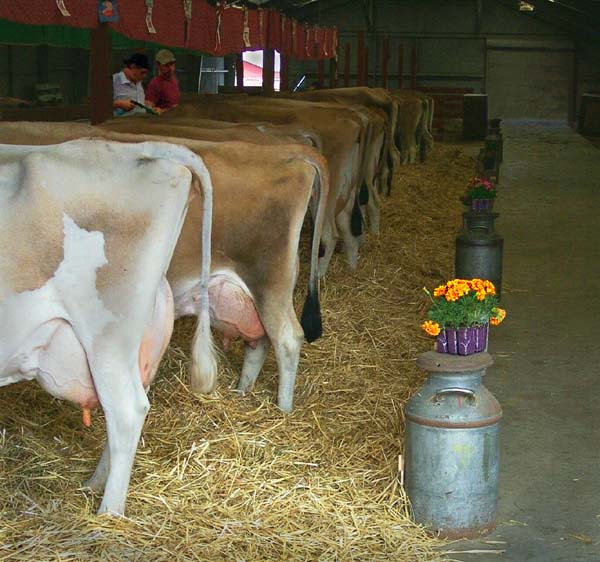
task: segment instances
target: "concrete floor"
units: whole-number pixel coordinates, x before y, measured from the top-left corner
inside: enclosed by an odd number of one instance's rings
[[[600,554],[600,150],[565,126],[516,122],[503,123],[505,155],[499,188],[497,229],[504,237],[504,263],[502,306],[509,310],[505,323],[492,331],[489,348],[496,362],[483,381],[503,406],[500,483],[497,531],[478,541],[462,541],[448,546],[452,558],[463,561],[548,562],[599,562]],[[478,549],[505,552],[468,554],[459,552]]]

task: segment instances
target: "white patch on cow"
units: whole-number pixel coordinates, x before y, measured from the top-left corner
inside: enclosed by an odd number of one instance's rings
[[[89,349],[95,336],[102,333],[107,324],[117,320],[113,313],[107,309],[97,293],[96,284],[96,273],[97,269],[108,263],[104,250],[104,235],[98,231],[89,232],[81,228],[67,215],[63,213],[64,235],[64,258],[54,275],[52,281],[58,292],[69,297],[69,306],[76,307],[77,314],[72,316],[72,321],[84,346]],[[84,321],[85,329],[77,330],[78,318]]]
[[[101,334],[108,324],[116,320],[114,314],[105,307],[96,290],[96,270],[107,263],[104,251],[104,236],[100,231],[89,232],[81,228],[67,215],[63,213],[64,257],[53,277],[38,289],[14,294],[0,302],[0,317],[3,321],[0,325],[0,386],[35,376],[31,371],[36,366],[39,349],[44,346],[52,335],[53,330],[48,330],[48,323],[55,318],[62,318],[71,324],[84,347],[91,348],[95,336]]]

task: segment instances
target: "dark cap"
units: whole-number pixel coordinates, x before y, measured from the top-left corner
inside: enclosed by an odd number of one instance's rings
[[[145,54],[137,53],[133,53],[130,58],[123,61],[126,66],[133,64],[135,64],[138,68],[142,68],[149,69],[149,64],[148,59]]]

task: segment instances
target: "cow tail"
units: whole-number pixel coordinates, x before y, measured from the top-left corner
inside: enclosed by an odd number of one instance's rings
[[[211,178],[207,168],[201,158],[196,156],[188,165],[198,177],[202,186],[203,204],[202,227],[202,264],[199,295],[200,309],[192,345],[192,362],[190,372],[190,383],[193,393],[211,393],[216,387],[218,369],[215,350],[211,333],[208,289],[211,267],[211,246],[213,191]]]
[[[320,253],[322,228],[325,215],[325,210],[329,186],[328,170],[324,161],[320,162],[310,158],[310,163],[315,167],[316,173],[313,185],[313,195],[316,191],[317,199],[317,208],[313,224],[310,269],[307,294],[303,308],[300,323],[306,339],[309,343],[314,341],[322,336],[322,322],[319,299],[318,262]]]

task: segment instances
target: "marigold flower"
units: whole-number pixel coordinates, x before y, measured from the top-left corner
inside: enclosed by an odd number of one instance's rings
[[[501,323],[505,318],[507,313],[504,309],[497,307],[495,307],[492,311],[494,315],[490,319],[490,324],[493,325],[497,325]]]
[[[446,285],[441,285],[435,288],[433,293],[434,297],[437,297],[445,295],[446,291]]]
[[[487,293],[491,295],[495,295],[496,294],[496,290],[494,285],[491,281],[487,280],[485,280],[484,282],[483,280],[483,285]]]
[[[430,320],[424,322],[421,327],[426,333],[432,336],[437,336],[441,331],[439,324],[434,322]]]

